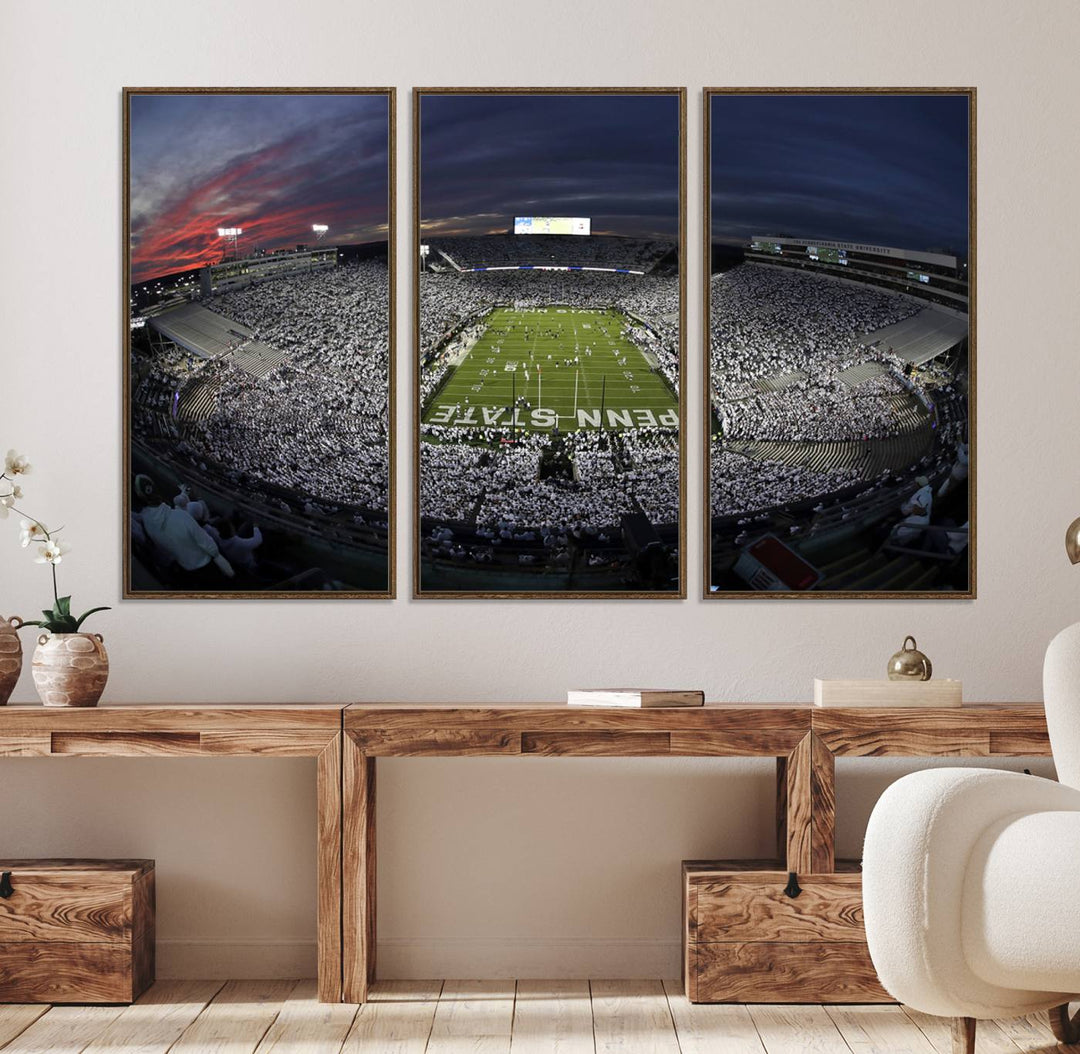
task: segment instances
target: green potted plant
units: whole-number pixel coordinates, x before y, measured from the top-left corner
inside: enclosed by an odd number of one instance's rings
[[[83,632],[81,628],[90,615],[110,608],[104,606],[94,607],[77,617],[71,613],[71,596],[59,596],[57,568],[71,547],[59,537],[60,528],[48,529],[43,522],[17,508],[15,503],[24,497],[19,479],[31,472],[31,465],[25,455],[9,450],[4,461],[4,469],[0,476],[0,519],[6,519],[12,511],[20,515],[20,544],[24,549],[36,544],[35,562],[50,566],[54,600],[51,609],[42,609],[43,619],[21,622],[17,619],[7,620],[3,626],[37,626],[45,631],[39,637],[32,661],[33,678],[38,695],[46,706],[94,706],[98,702],[108,678],[109,664],[102,635]],[[0,631],[0,676],[2,673],[7,635]],[[17,654],[21,666],[21,645]],[[0,697],[4,684],[0,680]]]

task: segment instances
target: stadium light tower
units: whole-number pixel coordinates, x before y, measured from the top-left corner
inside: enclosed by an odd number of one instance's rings
[[[421,260],[421,267],[425,272],[427,269],[427,261],[430,254],[430,245],[426,244],[421,244],[419,249]]]
[[[312,229],[315,234],[316,241],[322,241],[330,228],[325,224],[313,224]]]
[[[218,227],[217,232],[219,238],[227,239],[231,245],[232,253],[234,259],[238,258],[238,238],[243,233],[243,229],[239,227]]]

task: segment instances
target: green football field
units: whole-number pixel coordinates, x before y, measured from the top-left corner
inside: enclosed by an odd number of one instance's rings
[[[488,315],[482,336],[451,369],[451,375],[424,411],[423,423],[466,427],[517,427],[547,432],[556,427],[563,432],[586,428],[614,430],[678,426],[678,401],[643,353],[623,332],[630,322],[620,311],[548,307],[524,310],[496,308]]]

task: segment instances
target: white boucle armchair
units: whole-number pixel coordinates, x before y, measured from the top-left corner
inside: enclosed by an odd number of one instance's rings
[[[1080,1042],[1080,1014],[1070,1019],[1068,1002],[1080,997],[1080,627],[1079,623],[1058,634],[1047,651],[1044,668],[1044,697],[1051,744],[1060,783],[1019,773],[974,769],[939,769],[907,775],[888,788],[875,807],[867,829],[863,860],[863,901],[869,950],[882,984],[893,997],[919,1011],[954,1018],[953,1043],[955,1054],[973,1054],[976,1019],[1011,1017],[1049,1008],[1052,1028],[1061,1043]]]

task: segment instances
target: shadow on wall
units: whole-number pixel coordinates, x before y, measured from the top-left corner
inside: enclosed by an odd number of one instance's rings
[[[913,760],[909,762],[901,758],[843,758],[837,760],[837,836],[836,847],[837,857],[860,860],[866,827],[873,808],[885,788],[909,772],[931,768],[991,768],[1022,773],[1026,768],[1036,777],[1055,779],[1054,763],[1048,758],[945,758]]]
[[[265,958],[296,960],[296,943],[314,948],[316,906],[315,759],[74,758],[66,759],[8,759],[2,769],[4,791],[18,790],[20,808],[0,817],[0,841],[5,855],[16,857],[134,857],[155,859],[157,875],[157,933],[161,954],[160,976],[167,976],[171,947],[180,941],[183,958],[204,961],[208,969],[216,960],[234,961],[243,949],[252,969],[259,969]],[[267,976],[234,972],[226,976]],[[267,940],[275,947],[256,947]]]

